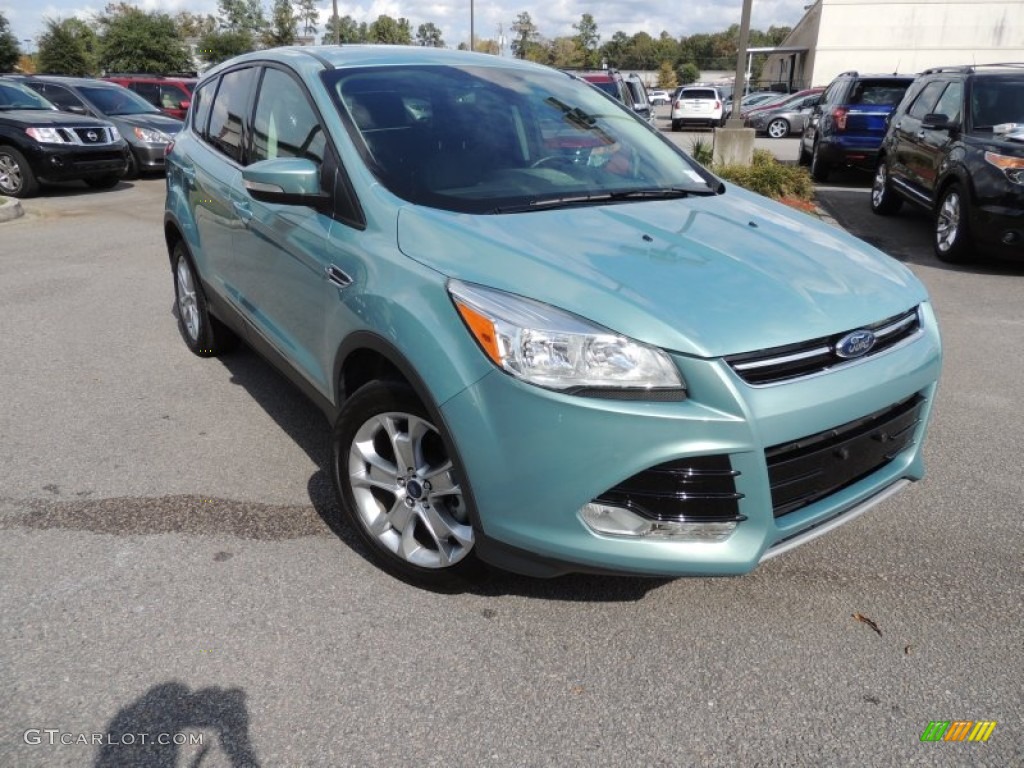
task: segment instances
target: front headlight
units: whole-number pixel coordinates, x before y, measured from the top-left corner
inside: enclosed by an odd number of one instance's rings
[[[1010,182],[1017,184],[1024,184],[1024,157],[1002,155],[991,151],[986,151],[984,155],[985,160],[996,167],[1002,170]]]
[[[48,127],[29,127],[24,130],[31,137],[41,143],[49,143],[60,144],[71,143],[63,137],[56,128]]]
[[[146,143],[159,143],[163,144],[168,143],[171,139],[169,135],[157,130],[142,128],[138,127],[134,127],[133,132],[137,139]]]
[[[685,396],[685,384],[673,362],[663,350],[626,337],[574,315],[545,304],[496,290],[450,280],[448,288],[459,314],[487,356],[507,373],[537,386],[561,391],[600,390],[668,390]]]

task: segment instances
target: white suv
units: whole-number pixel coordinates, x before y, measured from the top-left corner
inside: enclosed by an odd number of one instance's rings
[[[671,109],[671,127],[673,131],[680,131],[685,124],[696,124],[706,126],[711,128],[722,125],[724,121],[724,108],[722,96],[717,88],[708,86],[685,86],[678,89],[673,97]]]

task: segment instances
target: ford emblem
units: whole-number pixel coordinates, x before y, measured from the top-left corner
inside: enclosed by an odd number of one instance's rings
[[[848,359],[861,357],[866,354],[875,346],[876,340],[875,334],[868,330],[858,330],[850,333],[845,336],[838,341],[835,346],[835,353],[841,358]]]

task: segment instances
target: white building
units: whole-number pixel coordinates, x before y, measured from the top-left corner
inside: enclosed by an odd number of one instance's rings
[[[771,53],[762,69],[762,81],[790,83],[796,87],[824,86],[841,72],[852,70],[875,73],[916,73],[933,66],[1015,62],[1024,62],[1024,0],[816,0],[782,45]],[[774,49],[754,49],[754,52],[768,53]]]

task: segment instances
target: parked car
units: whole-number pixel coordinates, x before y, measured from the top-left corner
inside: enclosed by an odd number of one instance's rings
[[[671,97],[668,91],[658,89],[660,90],[653,90],[649,92],[649,100],[652,105],[671,104]]]
[[[981,249],[1012,258],[1024,258],[1024,64],[945,67],[927,70],[915,81],[893,115],[880,150],[871,195],[871,208],[878,214],[896,213],[905,199],[934,213],[934,252],[940,260],[953,263],[969,260]]]
[[[832,168],[844,166],[874,168],[879,147],[886,131],[888,117],[903,97],[914,77],[910,75],[864,75],[851,70],[837,76],[825,90],[818,105],[813,108],[801,140],[799,159],[802,164],[810,164],[812,177],[819,182],[827,181]]]
[[[631,96],[631,100],[627,104],[639,115],[653,125],[655,118],[653,106],[648,97],[646,87],[641,78],[636,74],[632,74],[624,78],[627,88]]]
[[[680,131],[684,126],[694,124],[711,128],[722,125],[724,121],[724,111],[722,97],[717,88],[710,86],[685,86],[678,89],[673,98],[670,118],[672,131]]]
[[[654,117],[652,108],[646,94],[646,89],[641,80],[636,74],[625,78],[619,71],[612,69],[597,70],[567,71],[572,75],[593,85],[624,104],[649,122],[653,122]]]
[[[127,146],[114,125],[90,117],[65,115],[44,98],[17,81],[0,77],[0,195],[22,198],[32,197],[39,193],[40,183],[81,180],[93,188],[106,189],[117,184],[127,166]]]
[[[755,107],[745,116],[745,125],[772,138],[784,138],[793,133],[803,133],[812,110],[820,101],[823,88],[813,88],[796,93],[781,101]]]
[[[133,92],[117,84],[94,79],[57,76],[34,76],[24,79],[24,84],[42,95],[62,110],[82,115],[92,115],[113,123],[129,145],[129,166],[123,178],[135,178],[143,171],[162,171],[164,167],[164,154],[167,146],[182,126],[182,121],[167,116]]]
[[[189,350],[202,357],[224,354],[241,338],[257,349],[321,407],[334,426],[329,469],[344,515],[373,558],[401,578],[435,586],[471,577],[477,560],[522,573],[549,576],[576,570],[653,575],[739,574],[862,513],[923,474],[922,445],[940,366],[939,334],[926,290],[907,267],[843,232],[721,180],[598,91],[549,68],[521,61],[438,48],[347,46],[275,48],[243,55],[210,70],[196,88],[189,121],[168,154],[165,232],[181,335]]]
[[[777,92],[765,91],[761,91],[748,94],[741,99],[740,104],[740,116],[752,109],[756,106],[778,101],[785,98],[786,94],[781,94]],[[732,101],[728,101],[725,107],[725,117],[731,117],[734,107]]]
[[[194,77],[189,77],[129,74],[108,75],[105,80],[116,83],[133,91],[149,103],[162,111],[165,115],[178,119],[184,119],[191,100],[191,95],[198,80]]]

